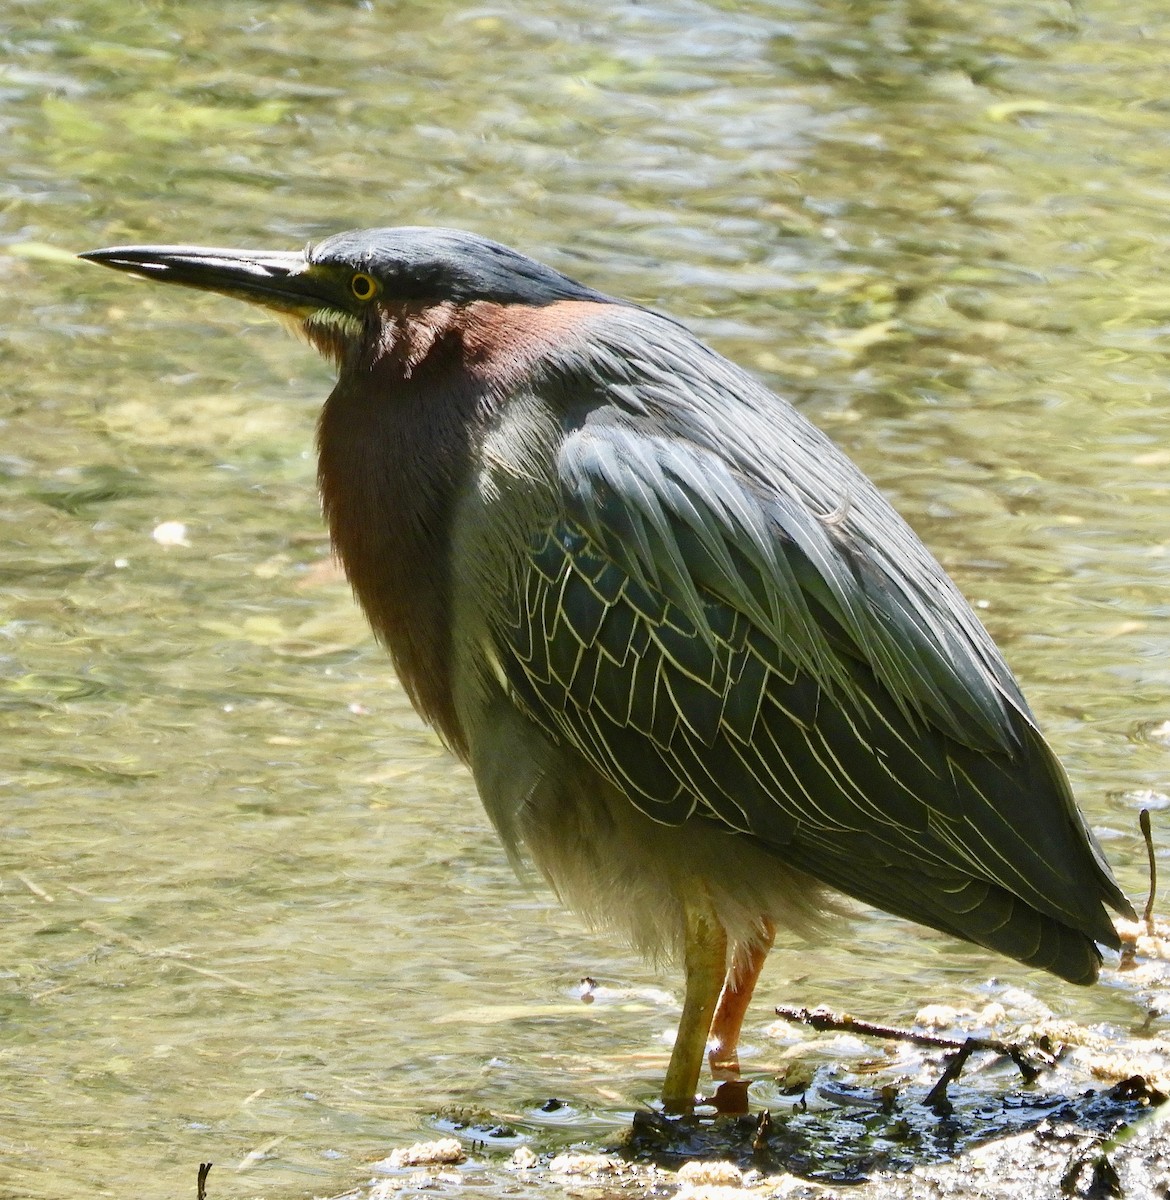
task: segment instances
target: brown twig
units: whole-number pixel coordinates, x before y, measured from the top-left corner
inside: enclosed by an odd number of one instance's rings
[[[1042,1068],[1030,1061],[1021,1045],[993,1038],[971,1037],[957,1039],[860,1020],[848,1014],[838,1014],[823,1008],[813,1009],[779,1006],[774,1010],[778,1016],[793,1022],[807,1025],[818,1031],[846,1032],[884,1039],[904,1041],[916,1045],[954,1052],[942,1076],[925,1098],[925,1103],[937,1110],[950,1113],[951,1107],[946,1095],[947,1086],[957,1078],[970,1055],[977,1051],[988,1051],[1010,1058],[1020,1071],[1026,1084],[1036,1079]]]
[[[1148,869],[1149,889],[1143,916],[1147,937],[1155,938],[1155,929],[1153,913],[1157,890],[1157,872],[1150,817],[1148,808],[1139,811],[1139,825],[1146,848]],[[1137,947],[1138,931],[1131,928],[1120,934],[1121,942],[1120,960],[1118,966],[1119,971],[1126,971],[1135,968],[1137,961]]]
[[[206,1183],[208,1175],[213,1165],[210,1161],[199,1165],[197,1181],[197,1200],[206,1200]]]
[[[1142,809],[1139,814],[1139,824],[1145,844],[1147,853],[1149,881],[1149,892],[1143,915],[1148,936],[1154,937],[1153,911],[1157,887],[1157,874],[1155,854],[1152,836],[1150,815],[1148,809]]]

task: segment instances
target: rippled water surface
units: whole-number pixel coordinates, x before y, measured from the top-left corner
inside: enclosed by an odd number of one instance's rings
[[[544,1148],[601,1139],[656,1093],[675,1016],[673,970],[647,965],[514,880],[462,771],[417,720],[331,565],[315,498],[311,438],[330,369],[263,317],[229,301],[135,284],[69,259],[68,252],[134,240],[291,248],[341,227],[395,223],[457,224],[514,244],[599,287],[669,311],[801,405],[881,483],[980,607],[1037,709],[1130,893],[1145,894],[1136,811],[1170,805],[1170,560],[1166,254],[1170,132],[1165,83],[1170,47],[1162,4],[936,0],[458,4],[8,2],[0,19],[0,844],[0,1197],[185,1195],[200,1159],[217,1161],[212,1195],[329,1195],[367,1177],[371,1159],[434,1131],[448,1105],[483,1112]],[[1075,1019],[1137,1025],[1145,1014],[1116,984],[1082,992],[878,915],[824,945],[773,955],[747,1033],[761,1072],[781,1053],[766,1035],[770,1001],[844,1005],[882,1019],[907,1019],[924,999],[973,1003],[999,975]],[[586,1007],[575,987],[588,974],[610,989]]]

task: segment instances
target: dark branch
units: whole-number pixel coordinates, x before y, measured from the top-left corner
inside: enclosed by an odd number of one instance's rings
[[[960,1073],[970,1055],[977,1051],[988,1051],[1010,1058],[1020,1071],[1025,1083],[1030,1083],[1039,1075],[1042,1068],[1029,1060],[1022,1045],[993,1038],[971,1037],[958,1039],[864,1021],[847,1014],[838,1014],[823,1008],[813,1009],[778,1006],[775,1010],[777,1015],[792,1022],[807,1025],[818,1031],[845,1032],[878,1038],[902,1041],[929,1048],[955,1051],[943,1074],[924,1100],[927,1105],[944,1114],[952,1112],[945,1089]],[[1034,1054],[1037,1048],[1029,1047]]]

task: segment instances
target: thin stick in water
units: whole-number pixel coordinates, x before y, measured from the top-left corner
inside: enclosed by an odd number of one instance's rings
[[[1157,887],[1157,875],[1155,854],[1152,836],[1150,815],[1148,809],[1142,809],[1139,814],[1139,824],[1147,851],[1149,882],[1149,893],[1143,914],[1148,936],[1154,937],[1153,912]]]

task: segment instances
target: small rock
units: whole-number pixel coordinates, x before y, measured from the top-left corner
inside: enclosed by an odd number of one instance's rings
[[[701,1161],[691,1161],[682,1165],[677,1172],[677,1180],[679,1184],[694,1187],[713,1185],[740,1187],[743,1183],[743,1174],[739,1167],[728,1161],[705,1162]]]
[[[685,1185],[675,1194],[679,1200],[747,1200],[752,1194],[742,1187],[713,1184],[700,1184],[696,1186]]]
[[[919,1009],[914,1019],[914,1024],[920,1027],[937,1030],[953,1027],[959,1023],[960,1015],[960,1010],[946,1004],[928,1004]],[[970,1015],[970,1010],[966,1010],[963,1015]]]
[[[781,1176],[770,1177],[766,1182],[771,1189],[770,1195],[776,1200],[805,1200],[816,1197],[825,1197],[830,1200],[837,1194],[829,1191],[822,1185],[784,1172]]]
[[[538,1155],[530,1148],[522,1145],[516,1148],[512,1156],[510,1165],[513,1169],[526,1170],[535,1167],[539,1161]]]
[[[978,1019],[980,1024],[989,1028],[996,1028],[1004,1024],[1007,1020],[1007,1014],[1003,1005],[995,1000],[986,1004],[978,1013]]]
[[[394,1150],[387,1161],[390,1167],[394,1169],[411,1166],[427,1166],[443,1164],[456,1164],[465,1161],[466,1155],[463,1147],[459,1140],[454,1138],[447,1138],[428,1142],[418,1142],[407,1148]]]
[[[152,538],[160,545],[165,547],[176,546],[191,546],[187,536],[187,528],[184,523],[177,521],[166,521],[157,525],[152,532]]]
[[[620,1171],[621,1163],[604,1155],[577,1153],[564,1153],[553,1158],[549,1165],[549,1171],[555,1174],[574,1175],[611,1174]]]

